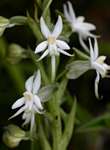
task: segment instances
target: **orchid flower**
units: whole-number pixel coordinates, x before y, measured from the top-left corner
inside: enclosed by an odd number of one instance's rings
[[[76,17],[74,10],[71,3],[68,1],[66,6],[66,4],[64,4],[64,14],[67,20],[70,24],[71,27],[73,31],[74,32],[78,33],[79,40],[82,47],[83,47],[88,53],[89,49],[84,42],[84,40],[88,39],[86,38],[89,37],[95,38],[97,36],[93,34],[89,32],[92,31],[96,29],[96,26],[90,23],[86,22],[84,22],[85,18],[82,16]]]
[[[56,56],[60,55],[58,54],[61,53],[68,56],[73,56],[71,55],[64,50],[68,50],[70,49],[69,45],[65,42],[61,40],[59,40],[57,39],[61,33],[62,31],[63,26],[62,22],[62,18],[59,16],[55,26],[52,32],[50,31],[45,22],[43,18],[44,17],[41,17],[40,22],[41,31],[43,35],[47,40],[42,42],[36,47],[35,52],[35,53],[39,53],[44,51],[45,49],[45,51],[39,59],[39,61],[41,60],[49,54],[51,57],[52,73],[52,77],[54,81],[55,75],[55,56]]]
[[[99,55],[98,48],[98,44],[96,39],[96,37],[94,41],[95,41],[94,45],[93,47],[90,39],[89,37],[90,52],[90,56],[87,56],[81,52],[84,56],[84,57],[86,56],[87,57],[86,60],[77,60],[72,62],[66,66],[66,69],[68,69],[67,78],[72,79],[76,79],[89,70],[94,69],[96,72],[95,87],[95,94],[98,99],[99,97],[98,90],[98,86],[100,79],[100,77],[104,78],[106,77],[110,77],[108,74],[108,72],[110,69],[110,65],[108,65],[104,62],[106,58],[106,56],[97,56]]]
[[[43,107],[41,103],[41,99],[40,98],[37,94],[39,90],[41,83],[41,78],[40,71],[38,70],[36,75],[34,77],[34,75],[32,76],[26,81],[25,86],[26,90],[23,94],[23,95],[24,96],[19,99],[12,105],[12,109],[15,109],[21,107],[11,118],[13,118],[17,116],[22,113],[23,113],[22,117],[25,121],[23,125],[25,125],[29,123],[30,121],[30,130],[32,131],[34,126],[35,120],[35,113],[37,113],[42,114],[43,112]]]
[[[98,48],[98,44],[96,38],[95,39],[95,43],[93,48],[90,38],[89,40],[90,50],[90,60],[91,68],[96,70],[97,75],[95,81],[95,94],[98,99],[99,97],[98,90],[98,86],[100,78],[101,75],[102,78],[109,77],[108,72],[110,70],[110,66],[108,65],[104,62],[106,58],[106,56],[97,56],[99,55]]]

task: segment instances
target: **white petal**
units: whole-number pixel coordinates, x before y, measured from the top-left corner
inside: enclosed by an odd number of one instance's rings
[[[17,116],[22,113],[25,109],[25,105],[24,107],[20,108],[14,115],[9,118],[10,119],[11,119]]]
[[[43,110],[39,110],[36,106],[33,106],[33,108],[35,111],[36,112],[40,114],[42,114],[46,111]]]
[[[56,24],[52,33],[52,36],[55,36],[57,38],[60,34],[62,31],[63,26],[62,21],[62,20],[61,16],[58,16],[58,20],[57,20]]]
[[[40,87],[41,83],[41,77],[40,70],[38,70],[34,77],[33,88],[32,92],[33,94],[37,93]]]
[[[43,107],[41,103],[40,98],[36,95],[34,95],[34,101],[35,105],[39,110],[43,110]]]
[[[79,33],[79,41],[81,45],[87,53],[88,51],[89,53],[89,49],[84,42],[83,38]]]
[[[99,72],[103,79],[104,76],[105,78],[106,71],[105,67],[103,65],[96,62],[94,62],[92,66],[93,66],[94,69],[98,72]]]
[[[42,42],[36,47],[35,52],[36,53],[38,53],[44,51],[47,47],[48,43],[49,42],[46,41]]]
[[[90,54],[91,62],[94,61],[94,53],[91,40],[89,37],[89,39],[90,50]]]
[[[24,113],[22,117],[22,119],[26,119],[25,120],[23,124],[23,126],[29,123],[31,119],[31,113],[26,114],[28,113]]]
[[[55,55],[54,55],[52,56],[51,57],[51,62],[52,72],[51,77],[52,75],[52,82],[54,82],[56,73],[56,62]]]
[[[30,122],[31,118],[27,117],[23,124],[21,125],[24,126]]]
[[[94,58],[96,59],[98,56],[98,45],[96,37],[94,40],[95,40],[94,49]]]
[[[63,54],[67,56],[74,56],[70,54],[61,49],[58,48],[58,51]]]
[[[48,27],[47,26],[43,18],[44,17],[41,17],[40,22],[41,31],[45,38],[49,38],[47,37],[51,34]]]
[[[12,109],[15,109],[23,105],[24,103],[24,97],[23,97],[19,99],[12,105]]]
[[[84,16],[81,16],[77,17],[77,19],[78,22],[82,22],[86,19],[85,18]]]
[[[48,49],[47,49],[38,60],[39,61],[46,57],[49,53]]]
[[[97,72],[96,71],[97,75],[95,81],[95,94],[98,99],[99,99],[98,88],[100,77],[99,73]]]
[[[97,29],[96,28],[96,26],[92,24],[88,23],[79,23],[82,29],[82,30],[89,31]]]
[[[61,49],[68,49],[66,50],[70,49],[69,45],[65,42],[60,40],[56,40],[56,42],[57,46]]]
[[[27,91],[32,92],[33,84],[33,82],[34,76],[32,76],[28,78],[25,84],[25,88]]]
[[[67,21],[71,23],[72,19],[71,21],[71,17],[68,12],[67,7],[64,3],[64,7],[63,5],[64,9],[64,16],[66,17]]]
[[[71,17],[71,20],[72,18],[74,22],[76,18],[74,10],[72,6],[71,2],[68,1],[67,4],[68,2],[69,13]]]
[[[89,32],[86,32],[86,36],[88,37],[95,38],[99,38],[100,36],[93,34]]]

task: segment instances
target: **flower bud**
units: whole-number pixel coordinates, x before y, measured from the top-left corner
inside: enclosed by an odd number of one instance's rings
[[[0,16],[0,35],[1,37],[3,33],[7,27],[8,27],[10,23],[9,19],[8,19],[4,17]]]
[[[20,46],[16,44],[11,44],[8,49],[8,58],[7,59],[9,63],[14,64],[18,63],[21,59],[28,57],[27,56],[26,50]]]
[[[12,125],[8,125],[5,129],[6,129],[3,135],[3,141],[8,147],[13,148],[18,146],[22,139],[23,140],[28,140],[28,137],[26,137],[26,132],[22,130],[22,129],[15,125],[11,124]]]

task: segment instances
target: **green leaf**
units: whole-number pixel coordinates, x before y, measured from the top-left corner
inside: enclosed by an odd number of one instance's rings
[[[75,79],[79,77],[91,68],[90,63],[89,61],[77,60],[78,61],[74,61],[66,66],[67,69],[69,70],[67,74],[67,78],[71,79]]]
[[[82,60],[82,59],[85,60],[87,60],[91,58],[86,54],[79,50],[75,48],[73,48],[76,54],[77,57],[78,55],[78,58]]]
[[[5,27],[7,27],[9,24],[9,19],[8,19],[4,17],[0,16],[0,28]]]
[[[27,22],[29,26],[33,32],[33,33],[38,41],[42,41],[43,39],[41,31],[40,33],[40,28],[38,23],[31,17],[30,17],[28,13]]]
[[[60,144],[60,148],[63,150],[65,150],[67,147],[69,143],[72,136],[75,123],[75,116],[76,114],[77,102],[75,98],[73,104],[71,111],[68,115],[68,117],[64,130],[64,132],[61,139],[62,139]]]
[[[52,0],[44,0],[43,5],[42,9],[43,7],[43,11],[42,15],[45,19],[46,17],[46,20],[50,22],[51,18],[50,20],[50,6],[52,2]]]
[[[39,90],[38,94],[42,102],[46,102],[47,101],[52,97],[54,92],[56,91],[58,86],[56,85],[58,84],[51,84],[49,85],[48,85],[44,87],[43,87]]]
[[[77,132],[91,132],[100,130],[106,128],[106,120],[110,119],[110,114],[108,113],[106,114],[105,114],[96,118],[91,120],[79,127],[76,131]]]
[[[64,94],[68,81],[67,77],[66,79],[65,77],[61,82],[58,88],[58,90],[56,94],[56,98],[59,103],[61,103],[61,100]]]
[[[27,21],[27,17],[23,16],[13,16],[15,17],[11,17],[10,20],[9,18],[10,24],[19,25],[24,25]]]

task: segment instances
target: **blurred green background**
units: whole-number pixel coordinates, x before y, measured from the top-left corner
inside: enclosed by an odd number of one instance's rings
[[[24,87],[24,82],[29,75],[34,71],[35,67],[30,60],[26,61],[21,61],[19,65],[14,65],[7,63],[9,62],[4,62],[3,49],[7,49],[8,44],[15,43],[19,44],[25,48],[30,47],[34,50],[36,43],[35,37],[31,31],[27,26],[20,26],[6,30],[2,38],[0,38],[0,117],[0,138],[2,139],[3,128],[10,123],[15,123],[20,126],[22,122],[21,120],[21,116],[8,122],[8,118],[12,115],[11,107],[12,103],[19,97],[21,96],[22,91]],[[80,104],[81,108],[83,108],[89,112],[90,116],[96,117],[102,115],[107,112],[110,113],[110,79],[101,80],[99,87],[99,93],[102,93],[104,99],[100,100],[96,100],[94,93],[94,86],[93,86],[95,75],[95,71],[89,71],[78,79],[74,81],[70,81],[68,86],[71,92],[71,94],[75,93],[78,99],[78,103]],[[81,15],[86,17],[86,21],[90,22],[96,25],[97,29],[96,34],[102,36],[99,40],[100,54],[108,55],[106,62],[110,65],[110,0],[71,0],[77,15]],[[78,134],[78,133],[74,134],[68,149],[71,150],[75,149],[80,150],[110,150],[110,143],[110,117],[108,117],[106,121],[101,122],[103,125],[104,129],[97,133],[95,132],[91,133],[87,132]],[[0,15],[8,18],[12,16],[21,15],[26,15],[27,9],[33,15],[34,0],[0,0]],[[57,9],[63,11],[62,5],[67,1],[65,0],[54,0],[51,6],[52,16],[55,17]],[[28,150],[29,142],[22,142],[19,147],[14,149],[22,149],[24,148]],[[1,139],[0,144],[0,150],[6,150],[10,149],[3,144]],[[13,80],[13,73],[15,76],[19,76],[19,81],[23,80],[22,85],[16,82],[16,77]],[[85,116],[88,113],[85,113],[82,122],[87,122],[89,117]],[[79,44],[72,44],[80,48]],[[3,42],[5,43],[3,46]]]

